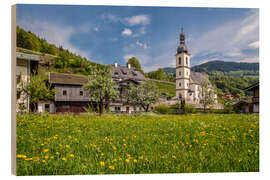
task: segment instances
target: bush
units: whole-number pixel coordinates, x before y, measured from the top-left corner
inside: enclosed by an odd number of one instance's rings
[[[194,105],[190,104],[185,104],[184,108],[184,112],[187,113],[196,113],[196,109]]]
[[[158,105],[158,106],[154,108],[154,112],[161,114],[172,114],[173,110],[165,104],[162,104]]]

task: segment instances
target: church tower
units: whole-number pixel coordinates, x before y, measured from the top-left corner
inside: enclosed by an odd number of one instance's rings
[[[177,49],[176,60],[176,97],[178,98],[182,97],[181,98],[186,100],[188,95],[189,84],[190,78],[190,55],[185,44],[185,36],[182,28],[180,35],[180,44]]]

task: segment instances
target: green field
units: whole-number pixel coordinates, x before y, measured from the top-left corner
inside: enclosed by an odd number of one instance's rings
[[[17,175],[90,174],[162,173],[203,172],[242,172],[259,171],[259,115],[242,115],[232,114],[224,115],[220,114],[172,115],[135,115],[131,116],[125,115],[105,115],[100,117],[93,115],[81,115],[77,116],[69,115],[17,115]]]

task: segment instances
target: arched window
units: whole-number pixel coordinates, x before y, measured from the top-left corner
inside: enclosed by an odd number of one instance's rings
[[[181,71],[179,71],[179,76],[181,76]]]
[[[181,65],[181,57],[179,57],[178,61],[179,59],[179,65]]]
[[[188,57],[186,57],[186,64],[188,67]]]

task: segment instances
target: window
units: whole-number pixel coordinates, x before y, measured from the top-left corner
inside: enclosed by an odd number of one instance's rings
[[[65,90],[63,90],[63,95],[66,96],[67,95],[67,91]]]
[[[181,83],[179,83],[179,87],[181,87]]]
[[[178,61],[179,59],[179,65],[181,65],[181,57],[179,57]]]
[[[179,71],[179,76],[181,76],[181,71]]]
[[[80,96],[83,96],[83,91],[80,91]]]
[[[192,96],[192,93],[190,93],[190,96]]]
[[[188,57],[186,57],[186,64],[188,67]]]
[[[119,106],[115,106],[115,111],[120,111],[120,107]]]
[[[188,71],[186,71],[186,75],[188,76]]]
[[[114,72],[114,75],[118,75],[119,73],[118,72]]]
[[[45,104],[45,112],[49,112],[50,110],[50,104]]]
[[[17,84],[19,84],[21,80],[21,75],[16,75]]]
[[[187,87],[189,87],[189,83],[187,83]]]

